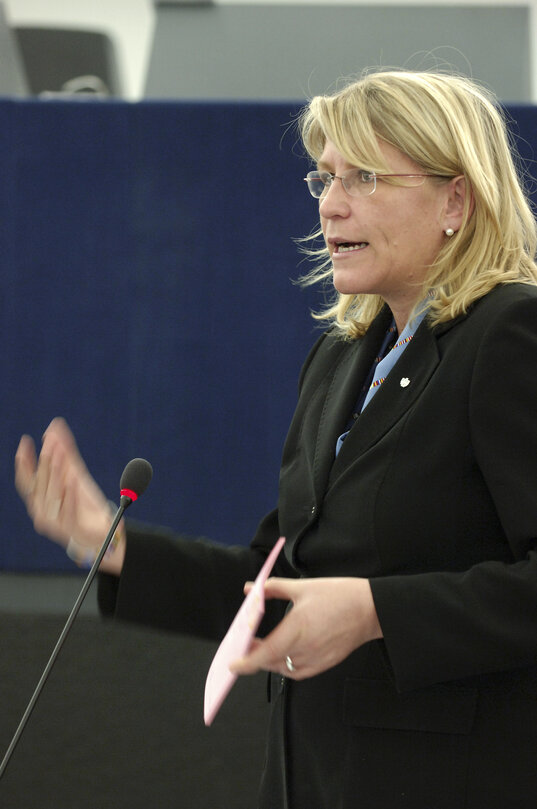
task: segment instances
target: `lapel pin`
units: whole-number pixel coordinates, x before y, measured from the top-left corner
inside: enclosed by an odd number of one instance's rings
[[[410,383],[410,379],[406,377],[404,377],[400,379],[400,383],[399,383],[402,388],[406,388]]]

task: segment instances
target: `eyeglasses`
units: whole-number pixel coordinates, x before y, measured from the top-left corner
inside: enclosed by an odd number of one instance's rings
[[[326,171],[310,171],[304,179],[312,196],[320,199],[331,187],[335,179],[340,179],[345,190],[352,197],[372,195],[375,191],[377,179],[392,178],[419,178],[421,182],[409,184],[412,186],[420,186],[426,177],[445,177],[446,175],[428,173],[408,174],[379,174],[361,169],[354,168],[339,176]]]

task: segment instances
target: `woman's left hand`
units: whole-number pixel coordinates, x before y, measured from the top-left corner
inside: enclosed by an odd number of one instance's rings
[[[299,681],[321,673],[338,664],[357,648],[369,641],[383,637],[368,579],[346,577],[342,578],[286,579],[282,578],[270,578],[265,585],[265,599],[275,598],[292,602],[292,607],[274,630],[263,639],[255,638],[248,653],[242,658],[234,662],[230,668],[236,674],[253,674],[261,670],[276,672]],[[244,588],[248,593],[251,583]]]

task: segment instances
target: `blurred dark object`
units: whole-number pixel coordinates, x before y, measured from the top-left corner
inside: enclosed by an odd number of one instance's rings
[[[254,807],[262,770],[268,708],[265,676],[240,678],[210,730],[203,725],[203,695],[205,680],[216,644],[182,636],[153,632],[114,622],[103,622],[98,616],[78,618],[1,782],[1,806],[5,809],[50,809],[112,807],[116,809],[177,809],[213,809],[220,806],[247,809]],[[0,680],[2,684],[2,720],[0,724],[0,756],[4,752],[58,636],[65,616],[0,613]]]
[[[13,29],[26,74],[29,92],[33,95],[66,94],[88,94],[92,96],[121,97],[121,86],[114,43],[107,34],[88,30],[62,29],[24,26]]]
[[[15,34],[7,22],[4,8],[2,3],[0,3],[0,96],[26,96],[28,92],[27,82]]]

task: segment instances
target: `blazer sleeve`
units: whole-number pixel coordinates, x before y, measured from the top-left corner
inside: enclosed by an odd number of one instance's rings
[[[276,509],[263,519],[250,546],[230,546],[216,543],[204,538],[195,538],[176,534],[168,529],[132,522],[127,524],[127,549],[121,577],[104,574],[99,575],[98,596],[99,609],[103,615],[152,627],[217,640],[223,637],[244,597],[243,587],[246,581],[254,579],[279,535]],[[280,604],[269,601],[259,634],[266,634],[279,619],[283,608]],[[284,558],[280,558],[274,569],[274,575],[290,575],[291,571]]]
[[[371,579],[371,588],[398,689],[407,690],[439,682],[532,665],[537,661],[537,301],[535,296],[528,296],[511,304],[487,325],[476,355],[469,400],[469,412],[473,449],[505,534],[507,558],[503,561],[486,559],[467,570],[390,576]],[[467,538],[468,542],[485,544],[486,537],[474,535]],[[449,508],[449,491],[445,500],[437,508]]]

